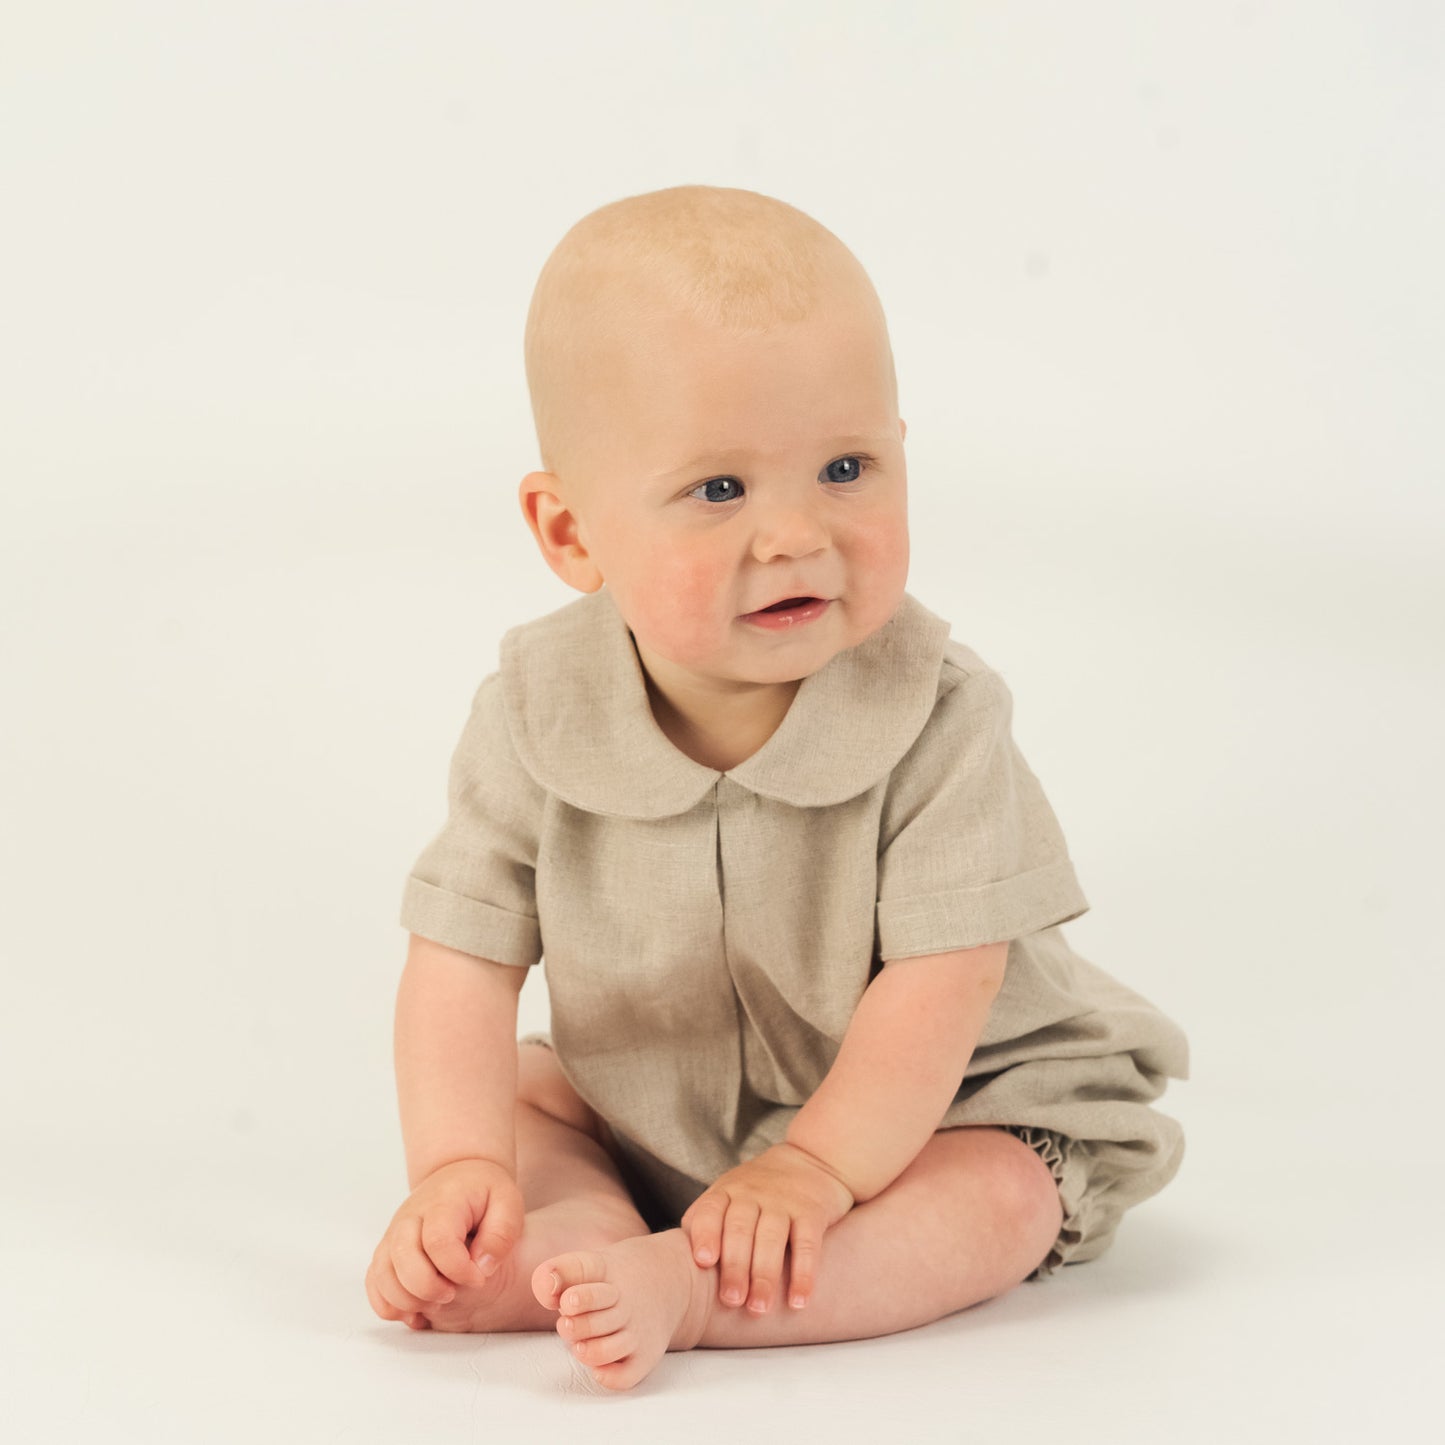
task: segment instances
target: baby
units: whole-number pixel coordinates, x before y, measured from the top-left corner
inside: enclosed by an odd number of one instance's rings
[[[930,1322],[1108,1249],[1123,1212],[1164,1188],[1181,1165],[1183,1132],[1150,1103],[1188,1070],[1187,1038],[1159,1009],[1069,948],[1059,926],[1088,911],[1056,817],[1011,736],[1011,695],[1002,678],[905,589],[909,558],[904,437],[886,318],[864,269],[832,232],[788,204],[745,190],[683,185],[602,206],[569,230],[542,268],[527,321],[525,363],[544,468],[522,479],[520,507],[548,565],[584,597],[504,634],[499,669],[482,680],[450,766],[448,819],[406,878],[400,920],[411,936],[396,1005],[395,1063],[410,1191],[372,1257],[366,1292],[381,1318],[444,1331],[554,1330],[603,1388],[630,1389],[671,1349],[773,1346],[880,1336]],[[545,950],[552,1033],[516,1039],[519,989]]]

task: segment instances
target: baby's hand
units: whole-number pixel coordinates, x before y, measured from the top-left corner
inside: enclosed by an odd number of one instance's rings
[[[769,1309],[781,1276],[785,1248],[790,1247],[790,1305],[801,1309],[813,1290],[824,1233],[854,1206],[852,1191],[809,1154],[785,1142],[722,1174],[684,1213],[679,1224],[687,1234],[697,1263],[705,1268],[720,1259],[720,1300],[729,1307],[741,1304],[751,1284],[750,1310],[761,1315]]]
[[[429,1306],[452,1301],[457,1285],[478,1286],[496,1269],[495,1263],[483,1269],[478,1261],[489,1253],[498,1264],[521,1237],[525,1213],[521,1193],[504,1165],[485,1159],[465,1159],[440,1167],[421,1182],[397,1211],[376,1250],[366,1276],[366,1290],[373,1309],[384,1320],[404,1320],[414,1327]],[[476,1236],[469,1250],[466,1240],[475,1228]]]

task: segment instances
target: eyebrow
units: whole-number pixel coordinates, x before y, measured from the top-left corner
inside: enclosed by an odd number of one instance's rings
[[[655,475],[655,480],[664,481],[688,472],[711,469],[711,464],[725,465],[734,460],[753,460],[759,455],[751,449],[739,447],[722,449],[714,453],[702,455],[670,469],[659,472]],[[871,435],[859,434],[835,437],[832,444],[842,448],[861,445],[885,445],[890,438],[890,434],[879,433]],[[820,447],[820,452],[826,448]]]

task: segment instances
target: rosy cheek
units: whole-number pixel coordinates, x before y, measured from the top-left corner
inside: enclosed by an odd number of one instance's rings
[[[846,542],[847,562],[845,584],[852,592],[848,616],[851,623],[865,636],[887,621],[906,586],[909,567],[909,543],[907,529],[895,515],[885,514],[874,518],[875,525],[857,528]]]
[[[720,560],[696,553],[681,555],[675,559],[672,569],[676,595],[691,604],[691,609],[695,616],[700,604],[710,600],[716,605],[725,583],[725,567]]]
[[[716,645],[716,631],[720,607],[725,607],[732,586],[725,567],[703,556],[680,554],[651,569],[648,578],[637,588],[636,609],[656,647],[679,662],[704,656]]]
[[[892,581],[907,572],[909,557],[909,540],[906,526],[896,516],[878,517],[876,525],[858,528],[848,542],[852,563],[879,581]]]

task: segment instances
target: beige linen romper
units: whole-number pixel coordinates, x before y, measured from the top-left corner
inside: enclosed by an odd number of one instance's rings
[[[1057,1179],[1064,1212],[1062,1233],[1033,1279],[1105,1251],[1125,1210],[1163,1189],[1182,1163],[1183,1129],[1151,1106],[1170,1077],[1187,1079],[1188,1043],[1179,1027],[1149,1002],[1070,949],[1059,926],[1088,911],[1053,810],[1010,735],[1011,695],[1003,679],[908,593],[886,626],[803,680],[781,725],[758,752],[724,774],[694,761],[673,745],[653,719],[633,638],[606,586],[503,635],[500,670],[482,680],[450,765],[447,820],[406,878],[400,920],[405,929],[467,953],[523,968],[544,960],[551,1005],[551,1048],[578,1094],[607,1122],[640,1208],[652,1229],[668,1228],[718,1175],[783,1139],[790,1119],[825,1078],[865,987],[887,961],[1010,940],[1005,979],[942,1126],[1006,1126],[1038,1151]]]

